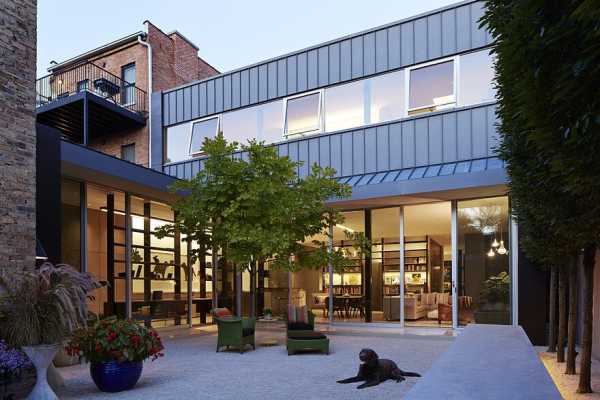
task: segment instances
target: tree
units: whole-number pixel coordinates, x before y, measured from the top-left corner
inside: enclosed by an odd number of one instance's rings
[[[495,40],[494,49],[497,55],[496,70],[498,89],[501,143],[501,156],[507,161],[511,196],[519,205],[515,210],[517,217],[527,224],[531,221],[543,228],[544,233],[553,232],[560,238],[570,238],[570,244],[558,241],[566,252],[572,254],[584,248],[582,289],[584,296],[581,371],[578,392],[591,392],[590,382],[594,259],[600,233],[600,163],[596,160],[600,146],[600,97],[597,92],[600,85],[600,25],[600,9],[595,0],[565,1],[522,0],[500,1],[486,1],[486,11],[481,23],[486,24]],[[557,202],[554,195],[566,201],[561,208],[556,207]],[[541,246],[546,238],[541,234],[537,239]]]
[[[220,133],[215,139],[206,139],[203,145],[204,167],[192,180],[177,182],[172,189],[186,194],[172,205],[176,216],[175,222],[162,227],[157,234],[163,236],[179,230],[201,244],[200,248],[212,248],[213,255],[220,251],[226,260],[233,263],[238,274],[244,269],[251,269],[255,263],[268,260],[277,265],[290,270],[300,267],[308,267],[310,260],[317,262],[316,257],[309,257],[299,262],[290,262],[291,255],[300,255],[305,251],[302,243],[306,238],[323,232],[329,224],[341,223],[341,214],[326,204],[326,200],[334,198],[343,199],[350,195],[350,187],[333,179],[335,170],[314,165],[307,177],[300,179],[297,174],[299,163],[278,155],[275,147],[267,147],[255,141],[251,141],[246,145],[228,143]],[[192,254],[195,258],[203,256],[198,249]]]

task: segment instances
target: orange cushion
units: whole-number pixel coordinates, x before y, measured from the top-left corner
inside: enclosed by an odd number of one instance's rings
[[[232,315],[229,309],[225,308],[217,308],[213,310],[213,312],[214,316],[219,318],[228,317],[232,316]]]

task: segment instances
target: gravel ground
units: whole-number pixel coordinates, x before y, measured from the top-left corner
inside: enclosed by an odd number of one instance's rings
[[[380,357],[393,359],[404,370],[424,373],[453,340],[449,336],[404,336],[372,333],[352,334],[329,334],[331,355],[312,354],[308,353],[288,356],[284,346],[263,347],[257,344],[265,337],[278,336],[280,344],[284,343],[284,332],[258,332],[256,351],[248,351],[244,354],[232,352],[215,353],[216,335],[210,334],[179,337],[165,341],[166,355],[157,361],[145,363],[142,377],[133,390],[116,394],[99,393],[90,377],[87,365],[79,365],[60,369],[66,384],[58,393],[61,399],[155,399],[279,399],[300,398],[304,400],[315,399],[396,399],[402,397],[414,384],[417,378],[408,378],[403,382],[388,381],[376,387],[360,390],[356,389],[357,384],[338,385],[335,381],[355,375],[359,364],[358,353],[361,348],[369,347],[377,351]]]

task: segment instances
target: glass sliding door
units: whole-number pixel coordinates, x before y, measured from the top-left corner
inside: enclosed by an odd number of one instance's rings
[[[372,224],[371,228],[372,234],[372,287],[373,299],[372,303],[373,321],[400,322],[401,277],[400,224],[400,207],[372,210]]]
[[[457,202],[457,232],[458,250],[457,255],[458,299],[458,324],[465,325],[473,322],[492,324],[511,324],[511,290],[512,284],[510,264],[511,250],[509,232],[509,209],[508,196],[471,200]]]
[[[451,202],[440,202],[428,204],[405,206],[403,210],[404,218],[404,275],[402,281],[404,288],[404,294],[403,301],[405,325],[410,326],[430,326],[434,327],[443,326],[448,327],[452,325],[452,286],[451,263],[452,246],[451,233]]]

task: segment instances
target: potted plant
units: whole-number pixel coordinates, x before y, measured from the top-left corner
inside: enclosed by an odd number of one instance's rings
[[[47,380],[48,370],[61,342],[72,335],[73,331],[85,325],[87,318],[87,298],[92,291],[101,286],[91,275],[79,272],[67,265],[62,264],[54,266],[50,263],[45,263],[38,267],[21,269],[0,269],[0,286],[2,290],[0,297],[0,335],[10,347],[21,347],[36,368],[36,384],[29,397],[36,399],[57,399]]]
[[[25,398],[31,391],[35,384],[35,370],[30,361],[24,353],[17,349],[11,348],[2,340],[0,340],[0,399]]]
[[[149,358],[153,360],[163,356],[162,350],[164,349],[159,335],[151,328],[147,328],[133,321],[109,317],[98,321],[91,326],[76,331],[67,347],[68,354],[84,357],[90,364],[90,373],[94,382],[101,391],[108,392],[117,392],[132,389],[140,378],[143,367],[143,361]]]

